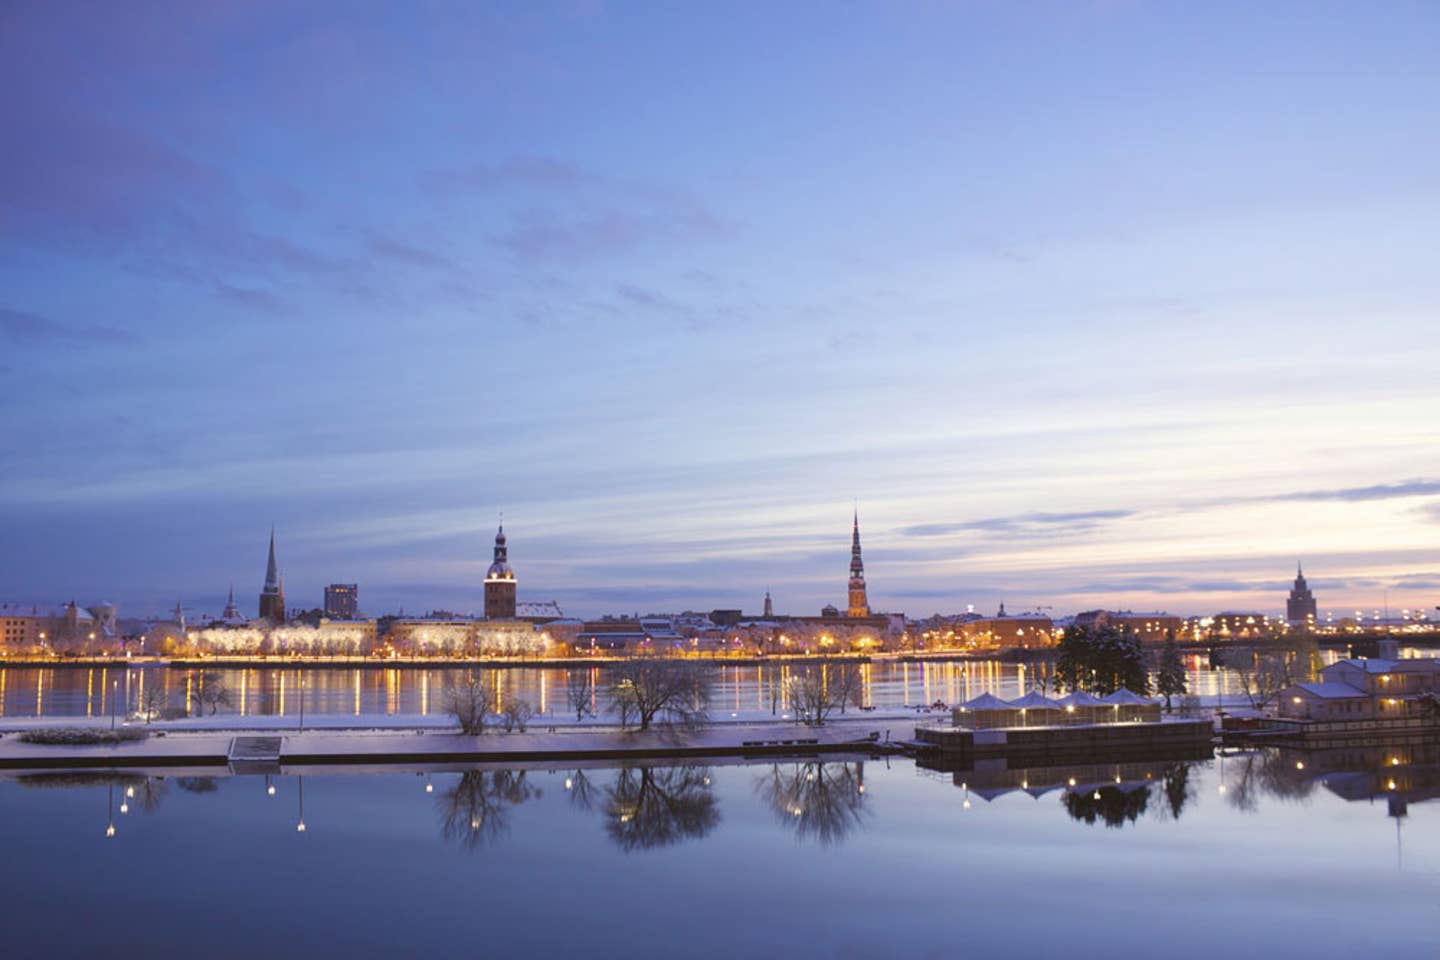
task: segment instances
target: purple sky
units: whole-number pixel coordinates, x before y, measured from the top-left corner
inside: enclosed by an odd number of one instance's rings
[[[784,613],[844,602],[851,505],[859,501],[873,606],[913,614],[1026,606],[1277,610],[1300,558],[1326,612],[1440,604],[1440,123],[1440,7],[1432,3],[452,3],[35,2],[0,5],[0,344],[0,601],[114,600],[127,615],[174,606],[217,613],[231,581],[252,613],[273,521],[291,604],[317,605],[325,582],[358,581],[365,610],[478,609],[496,519],[504,511],[522,599],[556,599],[572,614],[758,605],[767,586]]]

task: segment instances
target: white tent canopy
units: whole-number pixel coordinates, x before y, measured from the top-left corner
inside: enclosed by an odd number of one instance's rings
[[[1130,706],[1152,706],[1156,702],[1140,696],[1126,688],[1122,688],[1102,699],[1104,703],[1109,705]]]
[[[987,692],[979,695],[961,704],[961,709],[968,711],[979,711],[1008,710],[1012,709],[1010,704]]]
[[[1038,691],[1032,690],[1024,696],[1009,702],[1008,706],[1015,709],[1033,710],[1037,709],[1048,710],[1058,710],[1063,709],[1062,705],[1046,697]]]
[[[1086,691],[1076,690],[1060,698],[1056,702],[1065,707],[1073,707],[1077,708],[1103,706],[1107,705],[1106,701]]]

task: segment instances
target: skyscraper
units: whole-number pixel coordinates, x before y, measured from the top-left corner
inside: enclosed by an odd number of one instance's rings
[[[274,529],[272,524],[265,582],[259,597],[259,617],[277,624],[285,623],[286,611],[283,589],[283,582],[279,576],[276,559]]]
[[[850,564],[850,573],[848,589],[849,600],[847,613],[848,617],[865,617],[870,615],[861,550],[860,537],[858,529],[858,507],[854,516],[852,540],[852,558]]]
[[[1297,575],[1286,603],[1286,619],[1292,624],[1313,624],[1317,617],[1317,602],[1307,584],[1303,574],[1303,567],[1297,563]]]
[[[494,560],[487,572],[484,586],[485,606],[485,615],[487,619],[513,619],[516,614],[516,594],[517,586],[514,572],[508,563],[506,540],[502,523],[497,533],[494,545]]]
[[[326,618],[342,620],[352,620],[356,618],[358,606],[358,585],[353,584],[330,584],[325,588],[324,599],[324,610]]]

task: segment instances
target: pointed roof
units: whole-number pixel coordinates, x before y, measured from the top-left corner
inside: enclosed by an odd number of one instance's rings
[[[1063,707],[1089,707],[1106,705],[1105,701],[1086,691],[1076,690],[1060,698],[1056,701]]]
[[[1126,688],[1122,688],[1103,698],[1103,702],[1110,705],[1151,706],[1156,702],[1141,696]]]
[[[1060,704],[1046,697],[1037,690],[1032,690],[1024,696],[1008,702],[1010,707],[1021,709],[1041,709],[1058,710],[1062,708]]]
[[[264,587],[266,592],[275,592],[279,587],[279,581],[276,558],[275,545],[275,531],[273,523],[270,536],[266,577]]]
[[[969,711],[988,710],[1009,710],[1014,709],[1011,704],[989,693],[985,692],[961,704],[961,709]]]

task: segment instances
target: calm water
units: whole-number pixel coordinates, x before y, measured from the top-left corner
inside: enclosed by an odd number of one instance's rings
[[[1435,956],[1440,947],[1440,803],[1440,751],[1413,747],[1334,754],[1263,752],[1207,760],[946,772],[880,760],[585,769],[505,769],[271,778],[237,777],[117,776],[109,785],[74,773],[0,782],[0,831],[6,839],[0,894],[8,956],[146,955],[399,957],[451,952],[464,956],[690,957],[845,957],[1064,956],[1270,957]]]
[[[443,712],[442,692],[455,669],[267,669],[219,670],[235,703],[226,712],[245,716],[296,715],[302,698],[307,715],[420,716]],[[150,666],[127,668],[0,668],[0,718],[108,716],[113,705],[121,715],[136,705],[147,686],[160,685],[175,708],[187,703],[187,692],[198,680],[198,670]],[[953,705],[987,691],[1003,698],[1016,698],[1051,670],[1047,664],[1023,665],[996,661],[907,663],[881,661],[861,667],[865,703],[881,707],[926,705],[939,701]],[[720,666],[712,712],[717,715],[783,712],[788,708],[783,698],[784,680],[796,666]],[[543,712],[566,713],[567,671],[562,669],[505,669],[492,671],[502,698],[523,697]],[[1205,656],[1186,657],[1192,693],[1239,698],[1240,687],[1234,673],[1210,670]],[[604,669],[595,668],[596,687],[604,687]],[[594,705],[603,711],[603,696]]]

